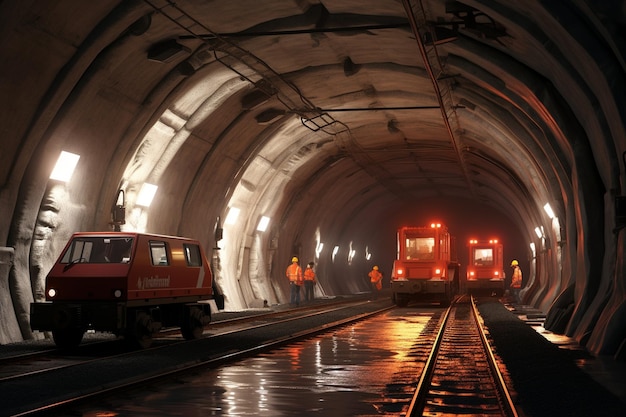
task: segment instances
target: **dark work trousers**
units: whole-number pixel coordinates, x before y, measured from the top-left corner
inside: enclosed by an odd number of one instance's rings
[[[300,286],[298,285],[294,282],[290,282],[291,292],[290,299],[290,303],[293,305],[299,306],[300,300]]]
[[[304,300],[307,301],[312,301],[314,298],[314,281],[310,280],[305,280],[304,282],[305,292],[305,296]]]

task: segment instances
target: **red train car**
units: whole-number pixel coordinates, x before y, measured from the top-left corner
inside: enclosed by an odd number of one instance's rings
[[[469,254],[466,278],[466,290],[470,293],[484,293],[501,296],[504,294],[505,286],[504,282],[505,276],[503,265],[503,244],[497,239],[482,240],[470,239],[468,244]]]
[[[46,302],[31,304],[30,315],[31,329],[42,331],[51,331],[56,345],[64,348],[76,346],[81,342],[85,331],[90,330],[109,332],[126,337],[142,347],[148,347],[151,343],[153,334],[163,327],[179,327],[185,339],[199,338],[202,334],[204,325],[210,322],[210,300],[214,298],[212,276],[210,266],[199,242],[188,238],[139,233],[115,232],[83,232],[74,234],[46,278],[45,292]]]
[[[433,223],[424,227],[401,227],[397,234],[397,258],[394,262],[391,280],[391,287],[394,300],[398,306],[405,306],[411,301],[437,301],[448,305],[459,290],[459,265],[456,253],[455,239],[448,231],[446,226],[439,223]]]

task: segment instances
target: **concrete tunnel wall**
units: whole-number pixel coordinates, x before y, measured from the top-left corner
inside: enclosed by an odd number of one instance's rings
[[[505,2],[466,2],[496,18],[510,33],[506,49],[464,36],[442,47],[448,69],[458,76],[454,91],[462,124],[463,159],[482,198],[468,201],[466,183],[452,182],[446,187],[406,187],[386,180],[391,168],[363,151],[398,139],[418,143],[411,132],[437,136],[437,110],[422,110],[419,118],[385,118],[383,112],[341,114],[340,121],[319,132],[306,129],[296,115],[283,111],[279,96],[260,94],[253,84],[219,62],[197,39],[188,40],[189,58],[166,64],[147,62],[144,52],[153,44],[179,31],[142,1],[109,1],[87,6],[79,2],[53,6],[7,0],[0,5],[2,20],[0,56],[12,64],[2,67],[2,124],[5,131],[0,158],[1,317],[0,344],[41,336],[28,330],[28,303],[42,299],[43,279],[71,232],[81,230],[110,230],[110,210],[120,189],[125,191],[128,228],[200,238],[214,264],[217,282],[227,297],[227,308],[235,309],[258,305],[259,301],[286,302],[289,294],[283,271],[296,252],[304,263],[316,259],[320,282],[316,295],[337,295],[369,290],[364,275],[375,261],[388,276],[395,249],[395,227],[414,218],[425,223],[440,212],[459,239],[498,220],[507,259],[520,258],[525,274],[525,301],[549,313],[546,328],[572,336],[598,354],[618,354],[626,336],[624,232],[617,229],[614,197],[623,194],[624,104],[623,38],[611,35],[610,13],[583,20],[592,10],[571,4],[530,5],[524,12]],[[434,99],[423,68],[410,68],[416,54],[414,42],[404,33],[399,41],[386,32],[380,39],[386,55],[371,57],[367,47],[347,43],[359,70],[337,78],[337,57],[317,47],[326,40],[314,36],[283,41],[309,53],[288,58],[261,38],[251,38],[245,46],[263,56],[322,108],[331,106],[338,96],[348,106],[365,107],[382,98],[412,94],[426,101]],[[231,33],[257,21],[247,12],[214,4],[209,25]],[[71,181],[65,185],[47,179],[61,149],[82,155]],[[263,21],[282,25],[301,12],[294,4],[284,2],[278,15],[269,6]],[[230,206],[243,208],[239,222],[224,227],[224,240],[216,243],[212,234],[218,218],[224,221]],[[143,182],[159,183],[159,190],[149,210],[134,204]],[[373,15],[385,15],[394,2],[362,5]],[[551,223],[541,208],[547,200],[553,203],[561,224]],[[254,231],[260,215],[271,215],[270,229],[264,233]],[[548,240],[544,250],[531,230],[543,224]],[[345,251],[351,242],[358,254],[349,266]],[[334,244],[342,248],[334,262],[328,254]],[[432,13],[440,14],[443,2],[431,1]],[[326,245],[319,258],[314,258],[318,240]],[[530,241],[539,245],[535,255],[527,248]],[[366,246],[374,258],[362,261]],[[596,31],[579,29],[594,24]]]

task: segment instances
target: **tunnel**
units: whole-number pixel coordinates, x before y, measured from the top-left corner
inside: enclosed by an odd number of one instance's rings
[[[332,297],[369,291],[367,272],[376,264],[388,279],[396,251],[396,229],[403,225],[423,225],[435,220],[445,223],[456,239],[461,265],[465,259],[465,241],[473,236],[498,236],[504,244],[505,261],[518,260],[524,274],[522,301],[546,313],[546,329],[572,337],[594,354],[626,358],[625,198],[624,169],[626,150],[625,42],[626,7],[622,1],[547,1],[541,2],[417,0],[213,0],[121,0],[45,2],[30,0],[6,0],[0,3],[0,69],[2,145],[0,155],[0,344],[45,337],[29,328],[29,304],[43,300],[44,279],[73,231],[125,230],[191,237],[202,242],[228,311],[289,302],[289,284],[284,273],[293,255],[317,265],[316,297]]]

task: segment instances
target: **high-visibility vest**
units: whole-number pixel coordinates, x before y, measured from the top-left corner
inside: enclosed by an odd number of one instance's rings
[[[382,273],[381,273],[377,270],[373,270],[368,274],[372,283],[375,283],[381,280],[382,278]]]
[[[521,288],[522,284],[522,272],[519,266],[514,266],[514,271],[512,277],[511,288]]]
[[[297,263],[293,263],[287,268],[286,273],[286,275],[290,282],[293,282],[299,285],[302,281],[302,270],[298,264]]]
[[[308,266],[304,273],[304,280],[307,281],[315,281],[315,272],[309,267]]]

